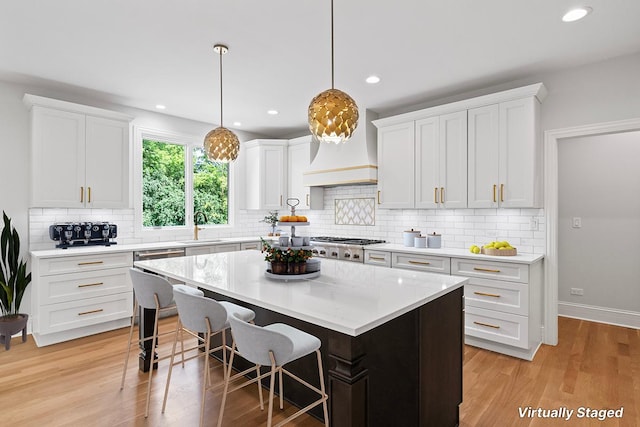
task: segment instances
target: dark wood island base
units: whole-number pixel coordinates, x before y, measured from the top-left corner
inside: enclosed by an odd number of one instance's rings
[[[322,354],[329,401],[330,425],[334,427],[387,426],[418,426],[453,427],[459,424],[459,405],[462,401],[463,314],[463,288],[461,287],[358,336],[351,336],[284,315],[204,289],[205,295],[220,300],[230,301],[256,311],[256,324],[260,325],[281,322],[303,330],[318,337],[322,342]],[[317,384],[317,368],[315,358],[304,358],[287,365],[289,370],[312,384]],[[285,398],[301,408],[316,397],[305,388],[285,378]],[[244,360],[236,359],[238,370],[249,366]],[[310,413],[322,420],[322,411],[320,406]]]

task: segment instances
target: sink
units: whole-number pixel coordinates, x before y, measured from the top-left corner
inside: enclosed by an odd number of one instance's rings
[[[190,240],[179,241],[176,243],[187,244],[191,244],[204,243],[202,244],[219,242],[223,241],[220,239],[203,239],[193,240],[194,239]]]

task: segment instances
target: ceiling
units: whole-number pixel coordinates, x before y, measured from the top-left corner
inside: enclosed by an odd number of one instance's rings
[[[224,58],[224,125],[277,138],[306,129],[306,111],[312,97],[331,86],[330,0],[91,0],[23,1],[0,0],[0,78],[45,86],[87,90],[112,102],[155,112],[156,103],[166,105],[165,114],[219,124],[219,60],[212,47],[216,43],[228,44],[230,51]],[[561,15],[577,3],[573,0],[393,0],[335,0],[335,87],[349,93],[361,107],[383,114],[406,106],[556,70],[640,51],[640,0],[586,0],[594,11],[580,22],[562,23]],[[373,86],[363,80],[370,74],[380,75],[381,82]],[[280,111],[276,116],[267,115],[268,108]]]

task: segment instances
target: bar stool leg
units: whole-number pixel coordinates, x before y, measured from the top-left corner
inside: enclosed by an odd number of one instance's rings
[[[320,388],[324,397],[326,396],[323,371],[321,355],[320,350],[316,350],[318,365],[320,381]],[[327,403],[327,398],[323,402],[323,408],[325,424],[325,427],[329,427],[329,423]]]
[[[273,402],[274,393],[275,379],[275,375],[278,368],[277,368],[274,357],[271,351],[269,353],[271,360],[270,384],[269,400],[268,415],[267,427],[272,427]]]
[[[158,334],[158,323],[160,307],[159,302],[155,294],[156,306],[154,321],[154,325],[151,349],[152,358],[156,347]],[[149,371],[145,409],[145,418],[147,418],[149,413],[150,393],[151,385],[153,370],[154,360],[152,359]]]
[[[182,334],[182,325],[178,317],[176,324],[176,331],[172,348],[172,351],[166,384],[165,389],[162,408],[161,412],[164,413],[165,411],[169,388],[175,356],[175,352],[177,344],[178,336],[178,332],[180,331],[181,340],[181,344],[182,362],[184,368],[184,346]]]
[[[134,325],[135,314],[138,309],[138,304],[136,299],[134,303],[133,313],[132,311],[130,330],[129,337],[127,346],[127,350],[125,354],[125,358],[123,371],[120,390],[122,390],[124,387],[125,378],[128,365],[129,356],[131,348],[131,344],[133,335]]]

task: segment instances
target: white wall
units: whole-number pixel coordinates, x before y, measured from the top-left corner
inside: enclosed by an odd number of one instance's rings
[[[558,275],[559,301],[601,307],[640,312],[640,288],[638,282],[640,275],[640,264],[638,260],[640,237],[640,170],[637,163],[640,158],[640,131],[615,134],[566,139],[558,143],[558,190],[559,198]],[[584,296],[570,295],[570,288],[584,289]],[[572,228],[572,220],[575,216],[581,218],[581,228]]]

